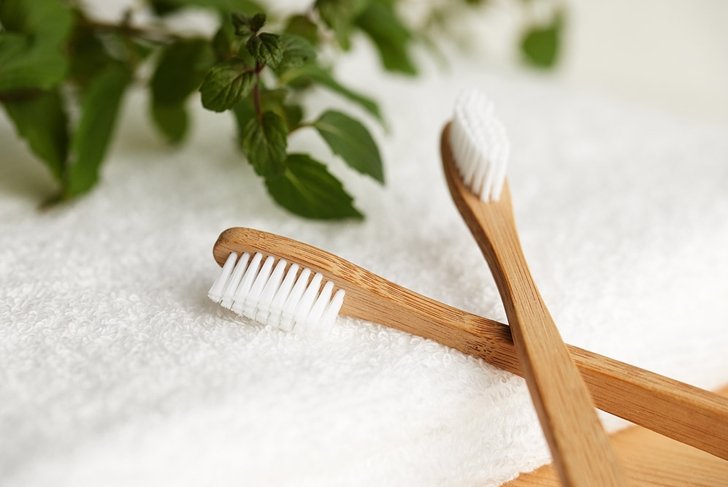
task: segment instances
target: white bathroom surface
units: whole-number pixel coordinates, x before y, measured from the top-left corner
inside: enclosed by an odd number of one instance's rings
[[[523,380],[440,345],[370,323],[340,318],[331,334],[322,338],[273,330],[239,320],[206,299],[207,290],[218,271],[210,252],[218,233],[229,226],[249,226],[286,235],[327,249],[416,291],[492,318],[506,320],[494,285],[477,248],[449,198],[437,155],[439,132],[460,89],[476,87],[491,95],[513,141],[510,180],[522,242],[541,290],[566,341],[709,389],[726,384],[728,375],[728,127],[704,127],[559,88],[547,80],[488,74],[456,60],[447,72],[430,71],[415,81],[380,75],[366,49],[341,66],[341,77],[380,100],[391,129],[388,135],[375,128],[387,166],[385,188],[346,169],[314,135],[297,137],[291,145],[326,159],[368,217],[363,222],[319,223],[298,219],[274,206],[260,181],[234,147],[234,129],[229,116],[208,113],[196,106],[193,138],[181,149],[167,149],[150,129],[143,95],[130,96],[99,187],[85,199],[41,213],[35,204],[50,191],[49,179],[2,116],[0,123],[0,482],[4,486],[394,485],[495,486],[550,460]],[[311,103],[311,116],[332,103],[350,106],[323,92]],[[608,416],[610,429],[621,423]]]

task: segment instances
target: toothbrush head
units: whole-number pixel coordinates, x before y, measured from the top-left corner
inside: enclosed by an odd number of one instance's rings
[[[344,301],[345,291],[341,289],[336,290],[333,281],[324,282],[322,274],[272,256],[265,256],[261,253],[231,252],[227,257],[220,273],[208,293],[211,300],[240,315],[257,322],[285,330],[289,330],[301,325],[309,329],[329,329],[338,315]]]
[[[484,202],[499,201],[506,179],[506,172],[510,149],[510,144],[504,127],[494,114],[493,104],[487,97],[477,90],[470,90],[462,93],[456,101],[453,117],[449,131],[449,143],[456,166],[465,185]]]

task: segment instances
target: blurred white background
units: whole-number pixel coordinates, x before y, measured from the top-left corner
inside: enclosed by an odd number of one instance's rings
[[[670,112],[699,121],[728,123],[728,0],[530,0],[531,10],[549,12],[554,5],[566,4],[566,36],[556,77],[567,85],[600,93],[637,104]],[[468,13],[464,27],[454,32],[473,41],[475,49],[489,65],[499,65],[505,56],[511,64],[523,13],[523,0],[488,0],[482,9]],[[115,18],[126,8],[141,3],[134,0],[86,0],[101,16]],[[447,5],[450,0],[403,0],[401,7],[414,16],[434,5]],[[260,0],[274,10],[300,9],[314,0]]]
[[[560,74],[566,82],[656,108],[674,112],[692,118],[712,122],[728,122],[728,2],[724,0],[573,0],[568,3],[569,24]]]

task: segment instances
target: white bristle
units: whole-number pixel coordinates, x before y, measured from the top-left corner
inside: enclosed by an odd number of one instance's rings
[[[237,253],[231,253],[208,294],[212,300],[237,313],[266,325],[288,330],[300,325],[322,330],[329,329],[334,322],[343,304],[345,293],[342,289],[335,291],[335,284],[330,281],[323,283],[323,276],[317,272],[311,279],[312,271],[294,264],[289,265],[285,260],[257,253],[252,257],[246,252],[238,259]]]
[[[237,313],[242,314],[244,302],[258,272],[262,258],[262,254],[256,253],[250,262],[238,286],[234,296],[231,309]]]
[[[273,326],[279,326],[282,312],[286,302],[295,282],[299,268],[298,264],[292,264],[288,270],[284,279],[280,287],[276,293],[271,304],[269,316],[265,318],[264,323]]]
[[[319,326],[323,329],[327,329],[332,326],[343,304],[345,294],[345,290],[338,290],[331,301],[328,305],[319,321]]]
[[[226,285],[221,302],[222,306],[229,308],[233,303],[233,298],[246,269],[250,255],[245,252],[235,266],[231,276]]]
[[[279,321],[279,327],[286,330],[291,330],[295,322],[295,313],[297,306],[303,295],[306,289],[311,272],[310,270],[304,268],[299,275],[290,293],[287,298],[283,307],[281,317]]]
[[[268,257],[261,268],[244,300],[242,310],[242,314],[248,318],[253,319],[256,313],[256,308],[259,302],[263,290],[270,277],[275,259],[272,257]]]
[[[312,307],[306,319],[308,325],[314,327],[318,327],[322,316],[325,309],[331,300],[334,284],[329,280],[324,286]]]
[[[251,318],[265,324],[270,312],[272,303],[276,293],[279,289],[284,276],[285,270],[287,263],[285,260],[281,259],[277,264],[270,277],[265,284],[265,287],[261,293],[255,315]]]
[[[450,144],[455,162],[465,185],[484,202],[499,200],[504,185],[510,149],[510,144],[504,127],[495,116],[492,103],[481,93],[471,89],[460,95],[456,102],[452,122],[450,126]]]
[[[233,252],[229,254],[220,274],[213,284],[208,293],[210,299],[216,302],[220,302],[228,280],[232,272],[237,260],[237,254]]]
[[[311,311],[316,298],[318,295],[322,279],[323,278],[321,274],[317,273],[306,288],[306,290],[298,303],[296,307],[294,319],[296,323],[305,323]]]

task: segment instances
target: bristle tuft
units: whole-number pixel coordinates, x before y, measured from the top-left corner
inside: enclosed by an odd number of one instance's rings
[[[322,275],[317,273],[311,279],[312,271],[294,264],[289,265],[285,260],[257,253],[251,257],[249,253],[243,253],[238,260],[238,254],[230,253],[219,275],[208,293],[210,299],[233,311],[238,314],[263,324],[287,330],[303,325],[309,328],[325,330],[331,327],[343,304],[345,293],[342,289],[336,290],[333,282],[325,280]]]
[[[450,128],[450,146],[461,177],[468,188],[486,202],[498,200],[502,191],[506,176],[506,172],[510,149],[510,144],[504,127],[494,114],[493,105],[483,94],[474,89],[461,94],[456,101],[453,118]]]

